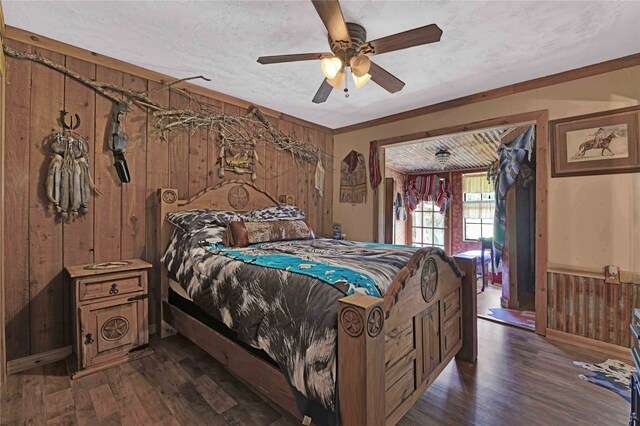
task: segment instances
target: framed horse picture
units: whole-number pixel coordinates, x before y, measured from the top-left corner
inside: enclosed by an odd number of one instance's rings
[[[551,121],[552,177],[576,176],[585,175],[640,172],[640,137],[639,133],[640,107],[632,107],[585,115]]]

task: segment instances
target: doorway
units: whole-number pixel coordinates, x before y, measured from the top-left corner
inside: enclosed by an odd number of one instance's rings
[[[535,124],[535,143],[530,166],[536,177],[533,185],[526,191],[512,191],[517,202],[512,204],[522,210],[526,205],[529,224],[524,219],[519,225],[516,221],[516,228],[527,229],[527,233],[516,241],[529,246],[511,248],[526,254],[516,257],[529,258],[528,266],[518,263],[511,274],[514,285],[505,292],[502,286],[498,287],[497,281],[509,279],[504,273],[501,278],[499,271],[491,274],[488,261],[485,268],[485,276],[493,277],[494,283],[487,282],[484,292],[480,291],[478,302],[479,315],[483,315],[484,306],[506,310],[502,312],[490,312],[493,320],[505,320],[510,323],[525,323],[527,327],[533,327],[538,334],[544,335],[546,331],[546,275],[547,249],[546,218],[547,156],[547,111],[533,112],[422,132],[379,141],[381,148],[381,159],[386,160],[390,148],[405,146],[417,141],[426,142],[451,138],[463,135],[472,142],[479,139],[472,136],[491,131],[505,133],[510,129]],[[411,239],[418,236],[420,246],[443,245],[450,255],[456,248],[456,238],[453,224],[457,223],[468,234],[461,239],[467,244],[478,238],[484,238],[483,229],[491,227],[481,217],[479,221],[467,217],[467,224],[460,216],[454,223],[451,209],[445,214],[444,245],[441,238],[442,232],[438,230],[439,237],[435,238],[437,221],[429,219],[435,208],[431,205],[422,205],[408,215],[407,222],[415,222],[420,215],[420,226],[405,225],[405,243],[415,245]],[[475,168],[440,169],[436,171],[453,185],[457,171],[480,174],[488,169],[476,165]],[[376,235],[380,234],[384,225],[382,208],[376,210]],[[382,198],[375,193],[376,206],[381,206],[387,197],[383,194]],[[511,316],[509,310],[524,312],[525,319]],[[518,292],[518,282],[528,290],[528,294]],[[467,202],[479,198],[477,194],[468,196]],[[480,202],[489,200],[480,193]],[[528,279],[521,278],[523,274],[528,274]],[[390,173],[402,172],[396,168]],[[529,202],[522,202],[525,196]],[[506,240],[505,245],[511,244]]]

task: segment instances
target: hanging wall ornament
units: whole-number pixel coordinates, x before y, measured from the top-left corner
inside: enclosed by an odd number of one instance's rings
[[[349,203],[353,204],[366,203],[367,195],[367,187],[366,168],[364,155],[353,150],[342,160],[341,166],[340,185],[340,197],[339,201],[342,203]]]
[[[370,181],[372,189],[376,189],[381,182],[382,178],[380,167],[379,154],[379,145],[377,141],[371,141],[370,144],[369,169],[369,173]]]
[[[90,172],[89,151],[87,142],[79,135],[72,131],[80,125],[79,116],[75,115],[76,121],[74,126],[73,118],[68,126],[65,121],[66,112],[62,110],[60,119],[64,130],[50,134],[49,145],[51,152],[51,160],[45,185],[47,197],[53,205],[56,212],[64,221],[70,217],[75,220],[79,215],[83,215],[87,213],[92,191],[98,192],[93,183]]]
[[[318,192],[319,197],[323,197],[324,184],[325,176],[325,170],[323,166],[320,156],[316,165],[315,178],[315,187]]]
[[[225,171],[230,171],[237,174],[251,174],[251,178],[254,183],[257,179],[255,165],[258,160],[256,148],[257,140],[252,138],[251,140],[237,139],[227,136],[223,129],[220,133],[220,152],[218,161],[219,169],[218,176],[223,180],[225,176]]]
[[[127,136],[124,128],[123,119],[123,115],[125,120],[128,109],[126,102],[119,102],[118,104],[114,104],[112,108],[112,133],[109,146],[113,154],[114,160],[114,164],[119,180],[123,183],[130,183],[131,178],[124,154],[124,152],[127,146]]]

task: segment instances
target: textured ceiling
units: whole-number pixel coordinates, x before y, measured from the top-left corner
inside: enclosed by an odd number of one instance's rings
[[[393,146],[385,149],[385,166],[406,174],[430,172],[445,170],[451,170],[468,169],[488,167],[490,163],[497,159],[497,150],[500,144],[500,135],[508,129],[492,129],[481,132],[460,134],[447,137],[415,141],[400,145]],[[448,163],[442,165],[436,160],[435,153],[442,147],[451,153]]]
[[[338,91],[333,92],[326,103],[317,105],[310,102],[323,79],[318,61],[268,65],[260,65],[255,61],[260,55],[327,51],[326,32],[310,1],[122,2],[71,2],[4,1],[3,5],[7,24],[179,78],[203,74],[214,81],[195,83],[295,116],[335,128],[627,55],[640,52],[640,2],[476,1],[445,2],[373,1],[342,1],[342,8],[346,19],[366,26],[370,40],[435,22],[445,31],[440,43],[380,55],[375,61],[407,83],[401,92],[390,94],[372,82],[357,90],[347,99]]]

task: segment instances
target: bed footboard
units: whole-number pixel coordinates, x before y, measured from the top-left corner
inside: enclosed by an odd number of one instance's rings
[[[338,354],[338,386],[341,425],[383,425],[385,416],[384,405],[380,403],[384,400],[384,360],[385,356],[384,337],[384,316],[382,299],[360,294],[355,294],[344,298],[339,301]]]
[[[338,377],[341,421],[345,425],[395,425],[422,395],[463,346],[462,274],[452,259],[428,249],[421,249],[415,253],[407,265],[398,274],[383,300],[365,295],[353,295],[339,300]]]

